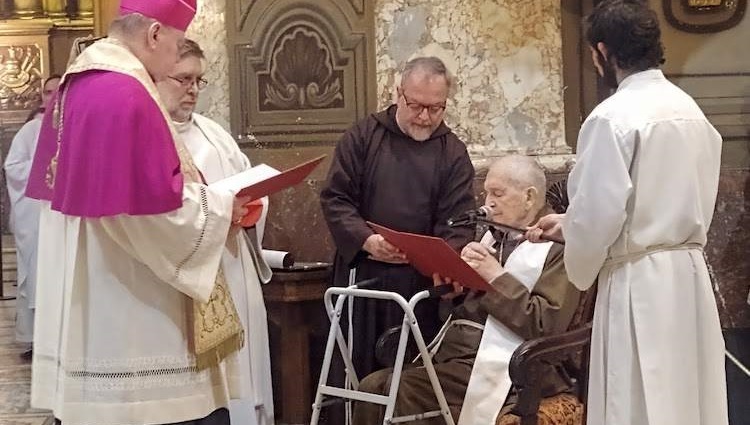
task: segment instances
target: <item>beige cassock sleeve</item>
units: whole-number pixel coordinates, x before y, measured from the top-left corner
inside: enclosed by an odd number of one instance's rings
[[[163,281],[190,297],[203,302],[208,300],[213,288],[231,223],[231,214],[234,195],[229,192],[218,191],[202,184],[194,183],[186,183],[183,192],[183,204],[181,208],[164,214],[136,216],[120,215],[99,220],[105,232],[129,254],[144,264]]]

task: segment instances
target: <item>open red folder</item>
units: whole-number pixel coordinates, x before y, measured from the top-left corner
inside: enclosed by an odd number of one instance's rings
[[[263,207],[258,200],[269,195],[300,183],[305,178],[309,175],[312,171],[327,155],[322,155],[282,172],[274,169],[264,164],[260,164],[245,171],[211,184],[214,187],[229,190],[237,196],[251,196],[251,201],[244,205],[248,210],[248,214],[240,220],[240,224],[244,227],[249,227],[255,224],[261,216]]]
[[[410,264],[422,274],[429,277],[436,273],[443,277],[448,277],[466,287],[477,290],[486,291],[496,290],[489,284],[473,269],[441,238],[396,231],[368,221],[370,226],[387,241],[405,253]]]
[[[327,156],[325,154],[320,156],[289,169],[278,174],[252,184],[242,189],[238,192],[237,196],[251,196],[252,199],[255,200],[298,184],[311,173],[316,166]]]

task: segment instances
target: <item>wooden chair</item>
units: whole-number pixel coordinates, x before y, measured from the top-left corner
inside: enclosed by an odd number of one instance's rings
[[[518,395],[517,403],[511,413],[498,418],[496,425],[577,425],[585,423],[585,405],[588,377],[589,350],[594,306],[596,295],[596,285],[582,294],[575,316],[566,333],[542,337],[527,341],[517,348],[511,359],[509,371],[511,379]],[[563,364],[574,380],[575,387],[574,393],[560,394],[543,399],[540,385],[542,372],[546,364]]]
[[[518,347],[511,358],[509,370],[511,379],[518,396],[517,403],[511,412],[498,418],[495,425],[581,425],[585,423],[585,404],[587,392],[589,352],[594,305],[596,297],[596,285],[582,294],[574,317],[565,333],[528,340]],[[562,364],[574,381],[574,391],[543,398],[540,384],[542,380],[540,375],[548,364]],[[376,357],[383,367],[392,366],[400,329],[395,327],[386,331],[380,338],[376,347]],[[413,357],[417,354],[414,345],[410,343],[407,349],[408,356]],[[497,402],[504,403],[505,399]]]
[[[511,413],[498,418],[496,425],[577,425],[585,423],[585,405],[588,382],[588,371],[591,330],[596,294],[596,285],[582,294],[576,312],[566,333],[543,337],[527,341],[517,348],[512,357],[509,369],[511,379],[518,395],[517,403]],[[575,393],[565,393],[546,398],[542,397],[540,376],[546,364],[563,364],[575,381]],[[547,203],[558,213],[564,213],[568,207],[567,181],[564,179],[551,185],[546,194]]]
[[[510,376],[518,396],[517,402],[511,413],[498,417],[495,425],[580,425],[585,423],[585,405],[588,382],[588,371],[591,330],[596,294],[596,284],[581,295],[576,311],[567,331],[561,334],[542,337],[527,341],[517,348],[510,361]],[[540,375],[548,364],[562,364],[574,380],[574,392],[542,397],[541,379]],[[400,327],[388,330],[382,335],[376,347],[376,358],[385,367],[391,364],[395,354],[395,345]],[[547,202],[556,213],[564,213],[568,207],[567,183],[564,179],[551,185],[546,194]],[[406,350],[413,355],[416,350],[410,345]],[[504,399],[497,402],[504,403]]]

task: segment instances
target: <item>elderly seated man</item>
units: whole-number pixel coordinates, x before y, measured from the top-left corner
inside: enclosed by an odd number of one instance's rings
[[[574,315],[581,293],[568,281],[563,262],[563,246],[550,242],[536,245],[499,232],[488,231],[479,242],[471,242],[462,250],[461,257],[495,288],[494,292],[463,291],[459,283],[454,283],[455,292],[445,297],[452,303],[452,313],[443,329],[433,343],[433,363],[453,416],[461,425],[494,424],[497,417],[510,411],[516,399],[508,376],[508,363],[515,348],[524,340],[566,331]],[[501,158],[490,166],[484,185],[486,194],[485,205],[492,208],[494,221],[522,228],[530,225],[551,211],[545,202],[546,179],[543,170],[533,158],[515,155]],[[395,417],[440,409],[425,369],[419,363],[403,368],[395,408]],[[546,397],[571,390],[571,383],[562,366],[550,366],[543,387]],[[353,423],[359,425],[379,424],[383,422],[384,407],[370,403],[356,402]],[[384,369],[365,376],[358,390],[387,395],[393,369]],[[443,418],[410,422],[416,424],[443,424]],[[435,284],[448,282],[436,275]]]

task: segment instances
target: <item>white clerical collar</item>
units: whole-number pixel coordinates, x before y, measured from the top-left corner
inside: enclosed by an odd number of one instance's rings
[[[173,124],[177,132],[181,134],[185,133],[190,130],[194,123],[193,116],[191,115],[189,120],[182,122],[173,121]]]
[[[619,84],[617,89],[618,91],[625,88],[625,87],[638,81],[654,80],[661,79],[665,78],[661,69],[657,68],[653,68],[642,71],[636,72],[628,76],[622,80]]]

